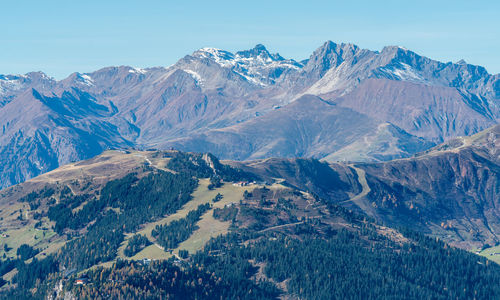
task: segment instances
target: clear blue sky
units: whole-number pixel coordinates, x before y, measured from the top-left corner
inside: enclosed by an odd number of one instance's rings
[[[456,61],[462,58],[470,63],[485,66],[490,73],[500,73],[500,1],[444,1],[436,0],[404,1],[318,1],[314,0],[294,1],[253,0],[249,1],[138,1],[119,0],[54,1],[48,0],[41,1],[5,0],[0,5],[0,74],[18,74],[40,70],[58,79],[63,78],[75,71],[88,72],[110,65],[128,65],[140,67],[167,66],[199,48],[209,46],[234,51],[251,48],[258,43],[263,43],[271,52],[277,52],[286,57],[300,60],[306,58],[327,39],[336,42],[351,42],[368,49],[379,50],[386,45],[400,45],[431,58],[443,61]]]

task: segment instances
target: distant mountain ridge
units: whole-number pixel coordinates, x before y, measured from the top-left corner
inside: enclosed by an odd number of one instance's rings
[[[109,148],[176,148],[189,151],[211,152],[225,159],[256,159],[274,156],[293,157],[302,156],[328,160],[379,161],[410,156],[451,138],[470,135],[495,124],[500,117],[500,75],[489,75],[485,68],[464,63],[440,63],[400,47],[386,47],[379,52],[362,49],[352,44],[338,44],[328,41],[320,47],[306,60],[298,61],[270,53],[263,45],[235,53],[213,48],[204,48],[184,57],[172,66],[142,69],[123,66],[106,68],[90,73],[75,73],[59,82],[38,71],[22,75],[0,75],[0,188],[20,182],[69,162],[89,158]]]

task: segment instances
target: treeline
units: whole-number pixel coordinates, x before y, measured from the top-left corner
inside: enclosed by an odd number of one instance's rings
[[[69,268],[85,269],[102,262],[113,260],[117,256],[117,251],[124,239],[124,234],[128,232],[135,232],[140,225],[146,223],[175,212],[191,199],[191,194],[198,184],[196,179],[187,174],[180,173],[176,174],[159,170],[145,170],[150,172],[139,177],[135,174],[130,174],[122,178],[108,182],[102,189],[98,198],[88,195],[73,195],[69,189],[62,189],[59,203],[48,201],[49,208],[48,215],[50,219],[55,222],[54,228],[58,233],[67,235],[69,241],[57,252],[44,259],[36,260],[26,266],[19,264],[17,282],[21,283],[22,291],[28,291],[36,286],[38,291],[40,286],[44,285],[44,280],[52,273],[58,273],[59,265]],[[55,190],[31,193],[25,200],[33,202],[39,201],[40,197],[53,196]],[[31,276],[35,279],[30,280],[27,267],[37,271],[41,276]],[[28,249],[22,248],[19,253],[20,256],[32,255]],[[81,206],[78,211],[73,212],[74,208]],[[80,229],[85,229],[84,234],[80,234]]]
[[[202,158],[202,154],[192,154],[180,152],[173,153],[165,153],[165,156],[171,157],[167,165],[168,168],[177,172],[185,174],[189,174],[191,176],[199,178],[207,178],[211,177],[214,173],[212,169]]]
[[[73,294],[83,299],[100,299],[104,294],[111,299],[275,299],[278,294],[276,288],[263,289],[260,284],[248,280],[248,285],[239,285],[238,278],[226,277],[220,277],[208,270],[189,265],[183,268],[177,267],[172,259],[167,261],[153,261],[148,267],[137,262],[123,261],[118,261],[113,268],[98,268],[88,272],[89,284],[84,286],[77,286],[70,284],[67,288],[71,290]]]
[[[29,264],[17,263],[18,274],[13,281],[18,284],[19,289],[3,294],[4,298],[24,299],[28,295],[35,296],[28,291],[36,287],[35,291],[41,291],[43,287],[47,287],[46,279],[57,274],[62,266],[68,269],[75,268],[79,270],[85,269],[102,262],[113,260],[117,256],[117,251],[124,239],[124,234],[128,232],[135,232],[140,225],[176,211],[190,200],[191,194],[197,186],[197,180],[185,174],[174,174],[162,171],[154,171],[138,179],[135,173],[110,182],[100,191],[101,197],[89,199],[80,210],[72,214],[51,214],[52,218],[60,232],[68,232],[68,241],[58,252],[40,260],[35,259]],[[74,206],[83,204],[82,198],[66,195],[65,200],[61,203],[68,213]],[[81,235],[77,232],[71,233],[67,229],[80,228],[86,227],[85,235]],[[19,252],[20,256],[32,255],[33,251],[24,247]],[[68,221],[68,215],[73,219]],[[66,201],[70,199],[76,202]],[[61,207],[56,205],[52,207]]]
[[[500,297],[500,266],[467,252],[453,248],[444,243],[410,231],[403,231],[408,240],[394,241],[376,232],[376,227],[368,223],[358,230],[337,229],[326,236],[314,230],[315,223],[305,223],[306,228],[290,236],[278,233],[259,233],[243,230],[213,239],[199,252],[187,258],[180,269],[178,261],[154,261],[149,266],[133,262],[118,261],[112,268],[106,269],[99,268],[88,272],[89,284],[85,286],[73,286],[70,280],[68,288],[81,297],[92,299],[102,295],[108,295],[112,298],[136,299],[179,298],[212,299],[273,299],[285,292],[278,287],[286,284],[286,291],[294,297],[304,299],[496,299]],[[33,281],[46,279],[39,270],[55,271],[49,260],[41,266],[29,264],[22,270],[20,280],[24,288],[33,285]],[[26,277],[28,268],[35,270],[33,280]]]
[[[7,283],[2,277],[4,275],[8,273],[14,269],[14,268],[19,267],[23,265],[25,260],[27,260],[35,256],[39,251],[26,244],[22,244],[16,251],[17,259],[13,259],[9,258],[2,260],[0,260],[0,288]]]
[[[20,202],[25,202],[30,203],[39,200],[39,199],[48,198],[55,194],[55,189],[49,186],[47,186],[42,189],[38,191],[34,191],[29,193],[25,196],[19,199]]]
[[[40,251],[26,244],[23,244],[19,246],[20,247],[16,250],[16,254],[21,261],[24,261],[35,256]]]
[[[258,180],[259,178],[255,175],[227,165],[220,163],[217,157],[209,153],[206,155],[206,159],[212,164],[212,168],[203,158],[203,154],[176,152],[174,153],[165,153],[164,155],[171,158],[167,166],[168,168],[177,172],[189,174],[192,176],[200,178],[211,178],[211,187],[214,188],[220,186],[220,180],[223,180],[227,182],[242,181],[249,181]]]
[[[136,234],[129,238],[128,241],[127,245],[124,250],[124,255],[128,257],[132,257],[133,256],[151,244],[151,243],[146,236],[138,234]]]
[[[13,270],[18,262],[18,260],[8,258],[4,260],[0,260],[0,287],[1,287],[7,283],[3,278],[2,276]]]
[[[173,174],[162,171],[155,171],[146,176],[139,179],[135,173],[129,174],[122,178],[108,182],[105,187],[101,190],[99,199],[95,198],[91,199],[90,195],[69,196],[61,199],[60,203],[49,208],[48,215],[49,219],[55,222],[55,231],[61,234],[66,229],[78,230],[84,227],[89,223],[105,213],[105,208],[115,208],[126,214],[135,214],[138,218],[127,216],[125,231],[129,231],[138,225],[163,216],[176,210],[190,199],[190,193],[197,184],[196,180],[184,174]],[[80,210],[73,213],[73,209],[86,202]]]
[[[17,271],[12,280],[16,287],[5,288],[0,291],[0,299],[46,299],[49,290],[53,289],[53,285],[49,286],[47,282],[55,273],[59,271],[59,264],[54,260],[53,256],[50,256],[39,261],[35,258],[28,264],[19,259],[13,260],[2,261],[0,265],[0,274],[6,273],[15,267]],[[0,277],[1,286],[7,283]],[[8,263],[8,268],[4,270],[4,268]],[[32,289],[35,285],[37,289]]]
[[[186,240],[190,237],[193,232],[199,228],[196,224],[200,219],[205,212],[210,209],[210,202],[205,204],[199,205],[197,209],[189,212],[186,217],[178,220],[175,220],[165,225],[157,225],[152,231],[152,236],[157,240],[160,245],[166,249],[171,249],[175,248],[182,242]]]
[[[28,290],[34,286],[36,282],[37,283],[43,282],[49,275],[58,271],[59,271],[59,265],[57,261],[51,256],[50,256],[42,260],[37,260],[35,257],[29,264],[19,261],[16,266],[17,272],[12,281],[17,284],[17,289],[22,290]]]
[[[18,200],[20,202],[27,202],[30,208],[30,210],[36,210],[41,204],[41,200],[47,198],[52,197],[55,193],[56,192],[54,188],[49,186],[45,186],[44,188],[38,191],[33,191],[29,193],[23,197]]]
[[[139,179],[135,174],[130,174],[120,179],[108,182],[101,192],[101,198],[90,201],[80,210],[75,213],[85,215],[75,220],[84,220],[95,219],[94,223],[86,228],[88,232],[83,236],[73,239],[66,244],[59,255],[59,259],[67,267],[86,268],[98,263],[111,260],[116,257],[118,248],[123,241],[125,232],[135,232],[141,224],[153,221],[168,214],[172,214],[190,200],[191,194],[197,185],[197,181],[191,177],[184,174],[174,174],[163,171],[155,171]]]
[[[61,193],[61,197],[58,204],[49,207],[47,214],[49,219],[55,222],[54,229],[58,234],[63,234],[64,229],[68,228],[74,230],[80,229],[95,218],[95,212],[100,210],[90,211],[93,209],[102,209],[102,207],[94,207],[100,201],[92,200],[92,196],[88,194],[76,195],[72,195],[65,193]],[[80,210],[75,213],[71,211],[87,201],[90,203],[86,205]]]
[[[322,238],[314,234],[303,235],[299,238],[281,235],[276,235],[271,238],[263,238],[244,247],[242,237],[236,234],[212,240],[203,251],[193,256],[193,263],[220,276],[233,275],[239,267],[245,269],[240,271],[250,276],[258,271],[248,261],[254,261],[265,266],[262,270],[266,277],[276,282],[286,282],[288,293],[304,299],[496,299],[500,297],[500,266],[465,251],[453,248],[443,243],[416,233],[410,234],[411,241],[401,245],[373,232],[377,241],[368,240],[358,232],[353,232],[343,229],[328,238]],[[366,226],[365,231],[371,231],[370,226]]]
[[[213,217],[222,221],[233,221],[236,217],[238,212],[238,208],[234,205],[229,205],[222,208],[215,208],[213,211]]]

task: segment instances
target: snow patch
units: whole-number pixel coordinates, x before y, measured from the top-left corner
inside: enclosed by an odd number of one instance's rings
[[[259,80],[253,77],[247,75],[241,72],[239,72],[235,70],[232,71],[234,72],[242,77],[247,80],[247,81],[256,85],[262,86],[266,86],[266,84]]]
[[[41,73],[41,78],[45,80],[53,80],[53,78],[44,73]],[[23,76],[25,75],[20,75]]]
[[[288,63],[281,63],[280,66],[284,66],[284,67],[296,70],[301,70],[303,66],[302,64],[294,65],[296,64]]]
[[[380,70],[389,75],[391,75],[397,78],[397,79],[407,81],[426,82],[425,78],[424,78],[419,74],[409,65],[405,63],[400,62],[397,66],[385,67],[380,69]]]
[[[188,69],[183,69],[183,71],[191,75],[193,78],[199,85],[203,85],[203,80],[201,76],[196,72]]]
[[[85,74],[78,74],[78,78],[81,83],[88,86],[92,86],[94,85],[94,81],[89,75]]]
[[[147,70],[140,68],[131,67],[133,68],[129,69],[129,73],[138,74],[146,74],[147,72]]]
[[[223,68],[230,68],[237,74],[246,79],[249,83],[261,86],[267,86],[269,82],[269,78],[268,74],[271,69],[279,68],[290,69],[295,71],[302,70],[303,64],[290,60],[286,60],[280,57],[275,59],[262,53],[253,57],[248,57],[238,54],[234,54],[227,51],[215,48],[203,48],[193,53],[194,57],[211,59]]]
[[[215,62],[223,67],[229,67],[234,65],[234,55],[230,52],[215,48],[202,48],[194,53],[195,56],[203,58],[210,58],[214,60]]]

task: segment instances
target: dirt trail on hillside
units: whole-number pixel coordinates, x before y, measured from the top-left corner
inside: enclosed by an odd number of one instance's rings
[[[364,170],[360,168],[358,168],[353,165],[349,165],[349,168],[350,167],[356,171],[358,177],[358,181],[359,183],[362,187],[362,191],[358,194],[354,196],[347,200],[337,203],[340,204],[346,203],[348,202],[352,202],[362,209],[364,211],[370,214],[373,213],[373,207],[372,207],[363,201],[361,200],[366,196],[367,196],[371,189],[368,184],[366,178],[366,174]]]

